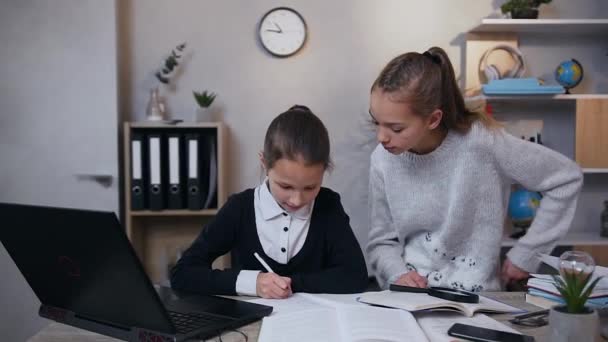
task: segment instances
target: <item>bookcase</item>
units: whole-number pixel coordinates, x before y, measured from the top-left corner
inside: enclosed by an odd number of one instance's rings
[[[599,236],[599,210],[601,189],[608,189],[608,94],[604,90],[591,87],[581,94],[540,95],[476,96],[493,105],[514,106],[526,114],[547,111],[558,108],[560,113],[555,115],[545,114],[545,126],[549,125],[555,141],[563,148],[558,151],[572,157],[582,169],[585,175],[585,183],[590,183],[581,195],[582,199],[577,209],[586,215],[597,216],[597,223],[595,229],[592,224],[582,227],[575,222],[568,235],[557,244],[561,246],[572,246],[577,249],[584,249],[592,253],[597,260],[604,264],[608,261],[608,254],[604,251],[608,240]],[[588,49],[601,49],[602,44],[606,42],[606,32],[608,32],[608,19],[483,19],[481,23],[470,30],[466,35],[465,85],[468,90],[480,85],[479,70],[479,60],[487,49],[498,44],[505,44],[518,47],[522,38],[531,38],[526,42],[539,41],[543,50],[547,41],[555,42],[557,37],[562,40],[558,44],[566,46],[581,39],[588,45],[575,45],[571,49],[572,53],[579,53],[582,46]],[[557,48],[553,46],[548,51],[536,56],[538,62],[555,64],[551,60],[560,57],[551,55]],[[498,54],[488,63],[508,68],[507,56]],[[508,247],[516,244],[515,240],[505,237],[502,245]],[[584,71],[589,74],[596,73],[596,79],[601,78],[602,69]],[[588,207],[597,203],[598,213]],[[603,190],[604,197],[608,199],[608,191]],[[514,115],[521,119],[522,115]],[[569,146],[571,139],[573,148]]]
[[[587,37],[594,40],[595,44],[600,46],[606,42],[605,34],[608,30],[608,19],[483,19],[481,23],[467,33],[466,48],[466,89],[474,88],[480,84],[479,73],[479,61],[484,52],[489,48],[498,44],[504,44],[518,47],[521,36],[552,37],[561,37],[566,45],[570,41],[576,41],[578,37]],[[560,101],[566,106],[573,104],[575,115],[575,148],[574,159],[581,167],[585,173],[608,173],[608,98],[608,94],[592,93],[584,94],[536,95],[482,96],[489,102],[503,102],[520,103],[535,101],[537,106],[542,108],[544,101]],[[505,56],[498,55],[491,63],[499,66],[504,65]],[[601,74],[601,70],[595,70],[596,74]],[[599,75],[595,78],[603,77]]]
[[[126,233],[151,280],[155,283],[167,283],[169,267],[175,263],[181,252],[187,248],[201,231],[205,223],[213,217],[225,202],[226,198],[225,161],[225,128],[222,123],[217,122],[205,123],[193,123],[165,124],[149,122],[125,122],[124,127],[124,167],[123,171],[124,187],[124,216]],[[183,136],[194,134],[211,139],[215,148],[216,174],[216,191],[215,200],[211,202],[212,206],[194,210],[187,209],[187,202],[182,209],[170,209],[152,210],[144,208],[136,210],[132,209],[132,173],[133,169],[132,156],[132,138],[136,135],[147,137],[153,135],[162,137],[179,135]],[[217,259],[213,266],[221,269],[229,266],[230,258],[228,254]],[[167,169],[168,158],[161,158],[160,163]],[[188,175],[181,178],[181,182],[187,182]],[[164,191],[168,193],[167,184],[163,184]],[[187,167],[182,159],[180,167]],[[184,184],[183,189],[189,191]],[[181,154],[184,159],[187,155]]]

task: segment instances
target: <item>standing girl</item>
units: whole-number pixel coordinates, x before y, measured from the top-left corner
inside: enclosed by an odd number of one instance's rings
[[[530,190],[541,192],[544,197],[529,230],[508,253],[501,272],[502,280],[507,283],[525,278],[540,265],[539,253],[550,253],[557,241],[567,232],[573,218],[582,181],[582,171],[572,160],[543,146],[522,140],[510,135],[488,117],[467,110],[456,82],[453,69],[447,55],[441,48],[433,47],[423,54],[412,52],[398,56],[388,63],[373,84],[371,91],[370,115],[377,128],[378,145],[371,157],[370,180],[370,206],[371,224],[367,249],[370,264],[382,288],[391,283],[418,287],[443,286],[472,291],[499,290],[499,261],[504,222],[511,184],[518,183]]]
[[[263,151],[259,157],[267,177],[258,187],[231,196],[212,222],[208,224],[178,262],[171,273],[171,286],[178,290],[205,294],[242,295],[260,296],[266,298],[286,298],[295,292],[354,293],[363,291],[367,284],[367,271],[362,252],[349,224],[349,217],[344,211],[338,194],[321,186],[325,171],[331,166],[329,137],[326,129],[320,119],[305,106],[294,106],[274,119],[267,130]],[[227,252],[232,252],[232,268],[225,270],[212,270],[211,265],[214,260]],[[266,272],[254,253],[258,254],[274,272]]]

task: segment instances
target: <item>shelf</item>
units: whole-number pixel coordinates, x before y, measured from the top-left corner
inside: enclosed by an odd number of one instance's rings
[[[600,236],[599,231],[595,232],[579,232],[569,233],[563,238],[558,242],[557,246],[608,246],[608,238],[602,237]],[[504,247],[510,247],[514,246],[517,241],[516,239],[513,239],[508,237],[503,237],[501,245]]]
[[[604,173],[608,173],[608,168],[582,168],[583,173],[594,174]]]
[[[218,128],[223,124],[220,122],[181,122],[173,124],[169,124],[161,122],[145,121],[140,122],[135,122],[129,123],[129,128],[156,128],[156,127],[164,129],[181,128]]]
[[[216,215],[218,211],[217,209],[207,209],[203,210],[196,211],[186,210],[171,210],[153,211],[147,210],[135,211],[131,211],[131,216],[160,216],[164,217],[165,216],[209,216]]]
[[[483,19],[481,24],[469,31],[473,33],[545,33],[555,35],[574,34],[601,35],[605,36],[608,31],[608,19],[491,19]]]
[[[564,100],[578,100],[583,99],[588,100],[593,99],[608,100],[608,94],[563,94],[545,95],[541,94],[535,95],[511,94],[513,95],[478,95],[470,97],[465,97],[465,102],[484,100],[489,101],[530,101],[528,100],[537,101]]]
[[[175,263],[178,256],[184,250],[196,239],[204,225],[212,220],[226,200],[225,157],[225,128],[222,122],[183,122],[177,123],[140,121],[142,122],[125,122],[123,134],[124,161],[123,178],[126,233],[152,282],[160,283],[168,280],[168,265]],[[217,173],[217,204],[211,204],[215,208],[200,210],[178,209],[150,210],[132,210],[131,200],[131,144],[133,132],[144,135],[153,133],[168,134],[179,134],[182,138],[185,147],[185,135],[192,133],[202,135],[208,135],[215,138]],[[222,269],[230,266],[230,254],[226,254],[214,260],[213,269]],[[166,163],[169,158],[162,158]]]

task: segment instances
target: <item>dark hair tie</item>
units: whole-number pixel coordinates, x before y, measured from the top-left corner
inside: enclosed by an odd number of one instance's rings
[[[439,57],[430,53],[429,51],[425,51],[422,55],[428,58],[434,63],[438,65],[442,64],[441,63],[441,61]]]
[[[299,111],[310,112],[310,110],[307,106],[299,105],[294,105],[288,109],[291,111]]]

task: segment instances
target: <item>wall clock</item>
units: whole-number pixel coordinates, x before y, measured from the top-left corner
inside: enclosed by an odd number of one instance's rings
[[[278,57],[285,57],[292,56],[304,46],[307,36],[307,27],[304,19],[298,12],[290,8],[284,7],[278,7],[272,9],[265,14],[260,21],[258,33],[261,44],[271,54]]]

